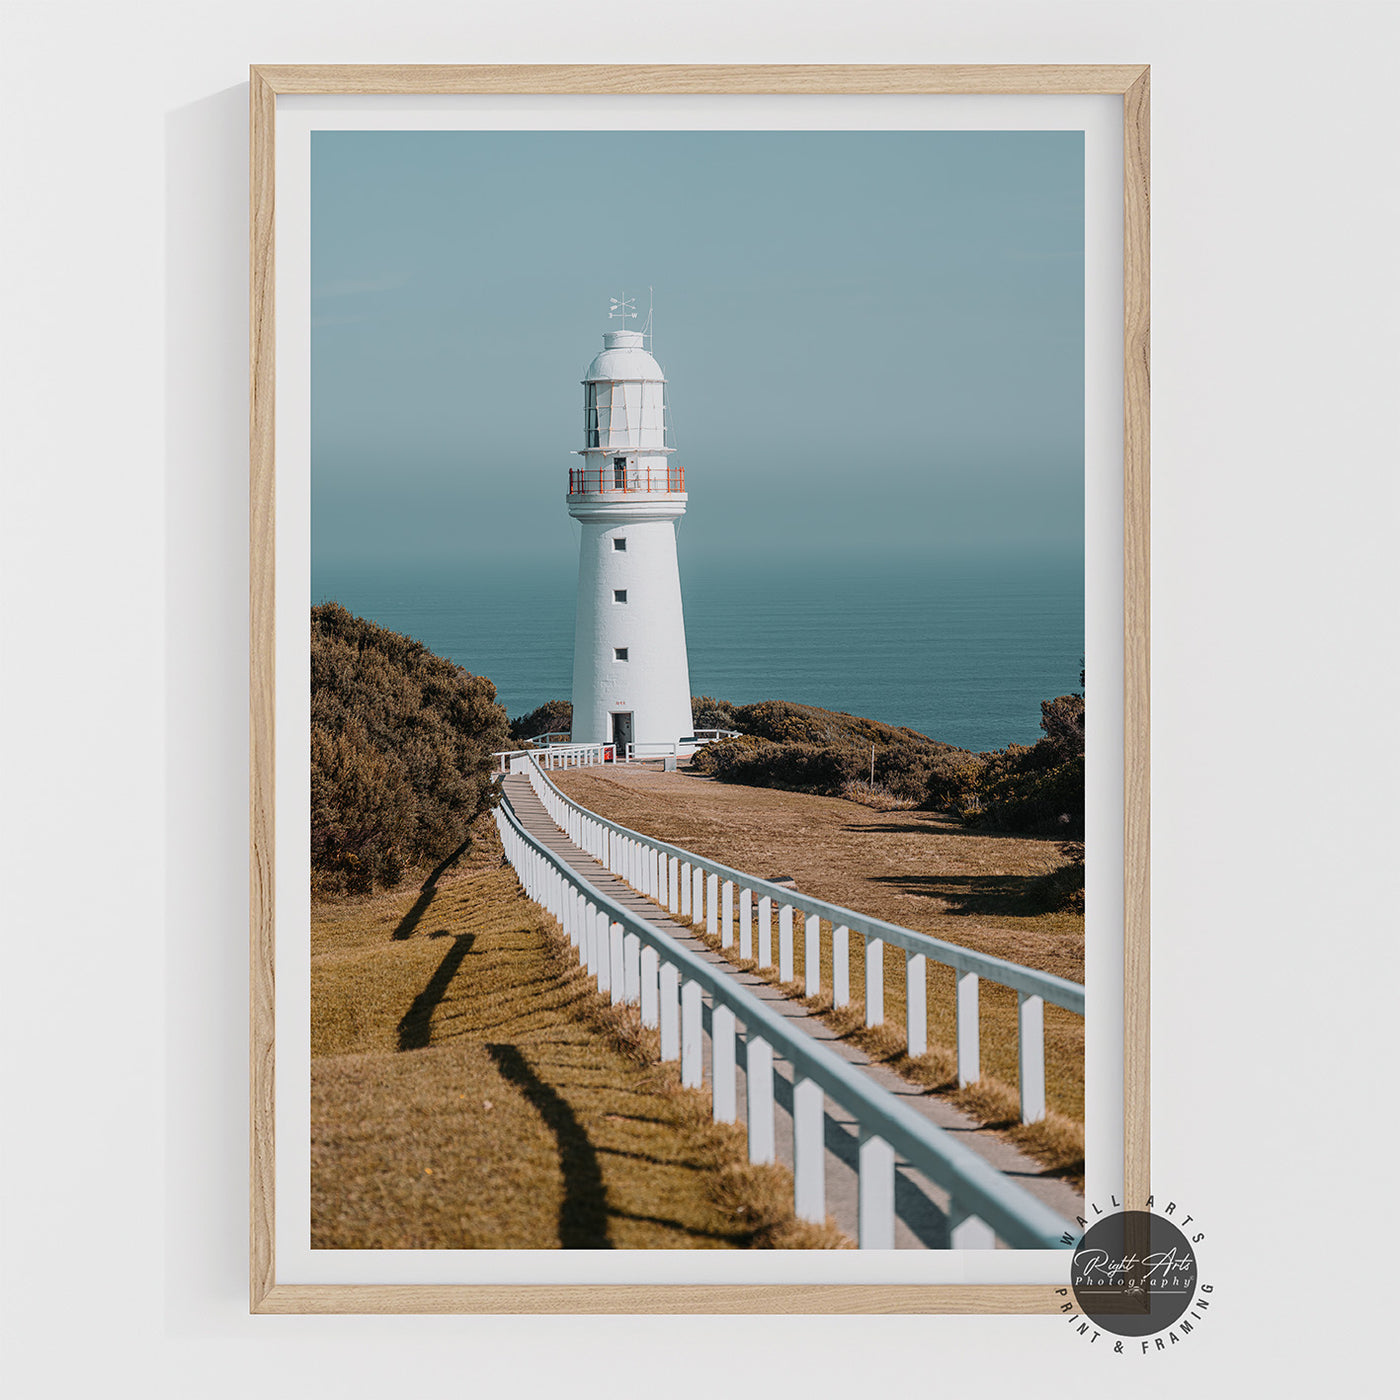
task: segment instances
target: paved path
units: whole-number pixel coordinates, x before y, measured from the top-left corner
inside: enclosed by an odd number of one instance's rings
[[[510,775],[504,781],[505,797],[527,831],[605,895],[669,934],[690,951],[711,963],[812,1037],[823,1042],[931,1122],[949,1132],[1068,1220],[1083,1213],[1084,1198],[1064,1180],[1044,1175],[1039,1164],[940,1097],[925,1092],[841,1039],[817,1015],[757,975],[739,970],[647,899],[613,874],[559,830],[523,775]],[[852,1115],[828,1098],[825,1102],[826,1208],[841,1230],[855,1240],[857,1233],[857,1130]],[[896,1170],[896,1248],[947,1248],[947,1194],[899,1159]],[[777,1151],[780,1162],[792,1166],[792,1082],[790,1065],[774,1057]],[[744,1122],[746,1111],[744,1040],[737,1038],[739,1120]],[[710,1081],[710,998],[704,997],[704,1061],[706,1082]]]

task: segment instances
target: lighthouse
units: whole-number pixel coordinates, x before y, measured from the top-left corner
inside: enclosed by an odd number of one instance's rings
[[[584,446],[576,451],[581,463],[570,471],[567,509],[581,527],[574,656],[572,742],[617,744],[619,756],[668,753],[693,740],[688,664],[674,525],[687,509],[683,469],[672,462],[674,450],[667,441],[666,379],[640,331],[608,330],[584,377]],[[630,314],[627,303],[616,303],[624,320]]]

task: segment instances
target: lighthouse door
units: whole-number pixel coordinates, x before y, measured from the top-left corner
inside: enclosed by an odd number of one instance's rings
[[[613,724],[613,741],[619,750],[619,758],[627,758],[626,747],[634,742],[633,737],[633,716],[631,712],[614,712],[612,716]]]

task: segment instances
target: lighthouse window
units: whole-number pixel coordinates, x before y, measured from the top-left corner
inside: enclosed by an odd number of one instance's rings
[[[613,458],[614,484],[615,489],[623,489],[626,485],[626,458]]]
[[[614,651],[615,660],[619,662],[626,662],[629,658],[629,649],[625,647],[616,647]]]
[[[613,593],[614,603],[623,604],[627,603],[628,596],[626,589],[615,589]]]
[[[625,537],[614,537],[612,542],[614,551],[619,552],[625,552],[627,548],[627,541]]]
[[[589,382],[586,386],[586,446],[596,448],[599,444],[599,419],[597,403],[597,385]]]

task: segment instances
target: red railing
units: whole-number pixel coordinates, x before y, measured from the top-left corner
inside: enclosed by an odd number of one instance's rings
[[[572,468],[569,474],[569,495],[596,494],[663,493],[681,493],[685,491],[683,466],[644,469],[632,467],[623,468],[611,466],[600,469]]]

